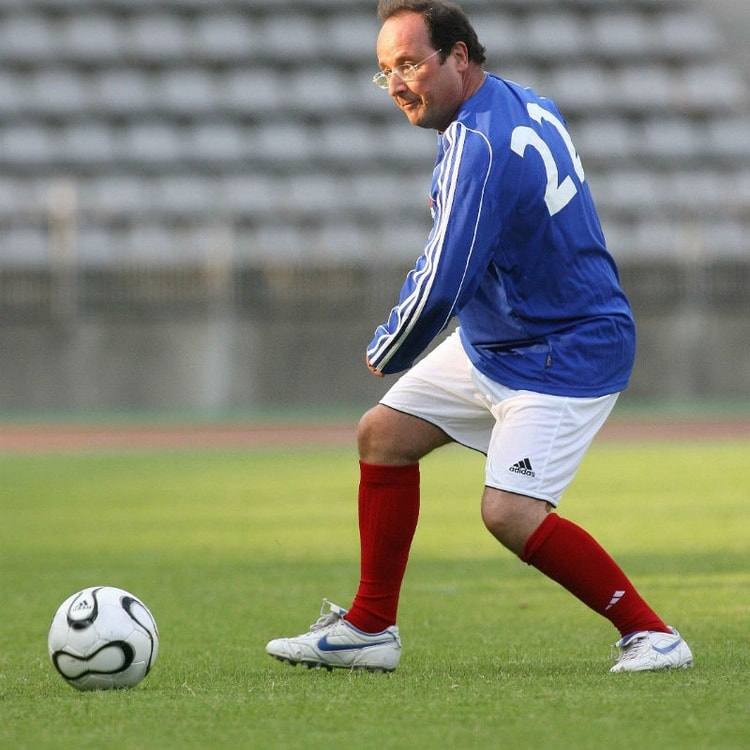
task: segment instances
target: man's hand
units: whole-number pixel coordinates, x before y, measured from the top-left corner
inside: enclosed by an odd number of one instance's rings
[[[371,373],[375,376],[380,378],[384,377],[383,373],[378,371],[372,366],[367,358],[367,354],[365,357],[365,361],[368,368]]]

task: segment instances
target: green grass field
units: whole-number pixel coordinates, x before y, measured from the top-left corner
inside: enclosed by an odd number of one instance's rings
[[[0,748],[322,748],[331,746],[365,748],[746,748],[750,746],[750,594],[748,442],[594,446],[563,502],[562,513],[584,525],[613,553],[653,605],[690,640],[697,662],[692,671],[633,675],[608,675],[614,629],[564,592],[497,546],[482,527],[478,510],[483,478],[481,455],[448,448],[423,461],[422,515],[404,588],[400,616],[404,653],[399,670],[392,675],[296,670],[267,658],[262,647],[270,637],[300,633],[315,619],[322,596],[348,606],[359,574],[355,507],[356,459],[350,450],[271,451],[0,457],[0,591]],[[126,691],[81,694],[64,684],[46,657],[46,630],[56,606],[76,589],[95,584],[118,585],[144,598],[161,629],[161,654],[153,671],[139,687]]]

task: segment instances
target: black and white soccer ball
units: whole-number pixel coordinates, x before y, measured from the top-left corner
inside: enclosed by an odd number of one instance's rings
[[[60,606],[55,614],[49,631],[48,644],[49,655],[55,668],[68,683],[79,690],[93,690],[131,687],[137,684],[147,675],[157,658],[159,647],[159,633],[154,617],[142,601],[125,590],[108,586],[99,586],[84,589],[68,597]]]

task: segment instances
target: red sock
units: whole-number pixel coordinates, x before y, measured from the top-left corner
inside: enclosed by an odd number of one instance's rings
[[[622,635],[644,630],[671,632],[665,624],[641,597],[620,568],[604,549],[584,530],[575,524],[551,512],[527,541],[521,557],[523,561],[533,566],[565,588],[597,613],[609,619]]]
[[[354,601],[345,618],[360,630],[375,633],[395,624],[400,590],[419,513],[419,465],[391,466],[373,465],[360,462],[361,476],[359,490],[359,521],[361,552],[361,574],[359,587]]]

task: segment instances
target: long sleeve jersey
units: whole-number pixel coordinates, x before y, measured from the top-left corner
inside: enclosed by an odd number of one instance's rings
[[[366,349],[369,363],[381,373],[395,373],[407,369],[454,316],[458,320],[462,344],[472,363],[486,376],[507,387],[565,396],[593,397],[624,390],[632,369],[635,345],[635,328],[629,304],[620,286],[615,264],[608,251],[583,168],[556,104],[527,88],[488,74],[478,91],[463,103],[450,127],[438,135],[438,150],[429,199],[434,222],[423,251],[404,283],[397,303]]]

